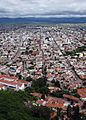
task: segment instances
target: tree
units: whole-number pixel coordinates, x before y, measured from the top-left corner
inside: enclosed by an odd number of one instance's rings
[[[83,85],[86,86],[86,82],[84,82]]]
[[[44,76],[45,77],[47,73],[46,70],[47,72],[47,68],[44,64],[42,67],[42,72]]]
[[[45,99],[45,94],[43,93],[41,97],[41,99]]]
[[[47,107],[43,106],[32,106],[30,110],[30,114],[33,116],[36,116],[38,118],[44,118],[44,120],[49,120],[50,119],[50,115],[52,111]]]
[[[64,93],[65,94],[70,94],[69,91],[67,91],[61,90],[63,91],[53,92],[51,94],[52,96],[57,97],[61,97],[62,99]]]
[[[73,120],[80,120],[81,119],[80,116],[79,110],[79,106],[78,105],[74,107],[73,110],[73,117],[72,115]]]
[[[33,80],[30,76],[26,78],[26,81],[30,81],[29,82]]]
[[[83,104],[82,108],[85,109],[86,109],[86,100]]]
[[[33,51],[31,50],[29,50],[29,54],[32,54]]]
[[[71,107],[72,106],[68,105],[67,110],[67,116],[70,117],[71,117]]]
[[[40,78],[36,80],[33,80],[32,82],[32,86],[37,92],[41,90],[40,89],[46,86],[46,80],[43,79],[45,78]]]
[[[25,48],[27,49],[26,50],[30,49],[29,48],[29,46]]]
[[[25,53],[27,56],[29,54],[28,50],[26,50]]]
[[[61,120],[59,119],[63,120],[64,116],[63,111],[62,113],[62,109],[58,108],[57,109],[57,119]]]
[[[31,98],[31,96],[24,91],[11,91],[7,90],[5,91],[0,91],[0,120],[37,120],[37,117],[35,115],[34,117],[32,116],[31,115],[29,111],[31,110],[28,108],[23,104],[24,100]],[[41,115],[38,119],[40,120],[44,120],[45,119],[41,118]]]
[[[58,87],[60,87],[60,85],[59,81],[56,81],[54,85]]]
[[[22,78],[21,74],[17,73],[17,75],[18,79],[22,79]]]
[[[80,96],[77,92],[75,95],[74,93],[74,96],[80,98]]]
[[[47,86],[43,86],[45,87],[40,88],[40,93],[48,95],[49,94],[49,90]]]

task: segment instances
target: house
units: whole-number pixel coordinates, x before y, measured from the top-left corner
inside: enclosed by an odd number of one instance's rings
[[[0,90],[5,90],[6,88],[4,85],[0,84]]]
[[[0,80],[0,84],[1,84],[5,86],[10,89],[20,90],[24,90],[25,86],[24,88],[24,84],[22,84],[12,81],[8,81],[3,79],[3,78],[1,79]]]
[[[86,88],[81,88],[83,89],[77,89],[77,93],[81,96],[81,100],[86,101]]]
[[[8,88],[9,89],[19,90],[23,90],[27,87],[30,87],[31,86],[31,82],[21,80],[17,80],[19,79],[15,77],[11,77],[6,75],[0,75],[0,84],[1,84]]]
[[[31,87],[31,82],[26,81],[22,80],[17,80],[18,83],[24,84],[24,86],[29,87]]]
[[[50,117],[50,119],[52,119],[56,117],[57,113],[52,113]]]
[[[81,100],[80,99],[76,97],[65,94],[63,94],[63,97],[70,100],[77,102]]]
[[[38,98],[41,98],[42,94],[38,93],[29,93],[32,95]]]

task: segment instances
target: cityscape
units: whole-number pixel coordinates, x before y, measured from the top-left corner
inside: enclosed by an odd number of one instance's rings
[[[0,89],[3,90],[12,90],[17,91],[21,90],[24,91],[28,91],[29,96],[33,96],[37,98],[32,100],[25,101],[26,106],[32,103],[32,106],[45,106],[51,109],[52,109],[53,112],[49,119],[53,119],[53,117],[56,117],[58,109],[60,109],[63,113],[63,118],[64,120],[69,119],[70,115],[67,115],[67,110],[70,108],[71,109],[78,106],[81,113],[85,115],[86,113],[86,108],[85,110],[86,104],[86,30],[85,25],[77,24],[60,24],[55,25],[35,25],[9,26],[5,26],[0,28],[0,82]]]
[[[0,0],[0,120],[86,120],[86,0],[27,0]]]

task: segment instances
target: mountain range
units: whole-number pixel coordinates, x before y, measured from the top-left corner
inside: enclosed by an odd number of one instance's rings
[[[73,24],[80,23],[86,23],[86,17],[69,17],[55,18],[50,17],[48,18],[42,18],[31,17],[27,18],[0,18],[0,24],[33,24],[37,23],[35,24],[39,23],[42,24],[40,23],[45,24],[56,24],[69,23],[75,23]]]

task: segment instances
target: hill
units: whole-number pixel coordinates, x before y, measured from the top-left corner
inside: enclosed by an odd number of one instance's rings
[[[47,18],[41,18],[31,17],[29,18],[0,18],[0,24],[35,24],[40,23],[44,24],[42,23],[47,24],[45,23],[50,24],[58,24],[62,23],[60,24],[64,23],[62,24],[67,23],[71,23],[69,24],[74,23],[74,24],[79,23],[86,23],[86,17],[74,17],[64,18],[66,17],[58,18],[49,18],[51,17]]]

